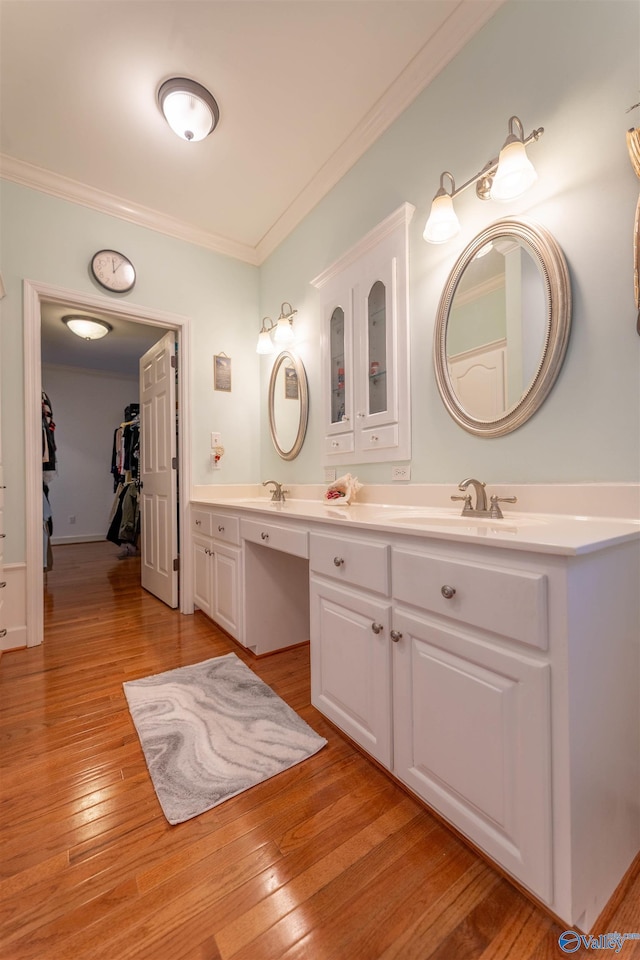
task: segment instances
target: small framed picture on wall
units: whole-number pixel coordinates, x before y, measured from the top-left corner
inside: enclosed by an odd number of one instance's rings
[[[231,359],[224,352],[218,355],[214,355],[214,389],[220,391],[231,392]]]

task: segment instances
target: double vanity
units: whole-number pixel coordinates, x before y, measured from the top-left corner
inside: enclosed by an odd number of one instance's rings
[[[640,525],[632,521],[518,513],[506,504],[503,518],[463,515],[460,508],[357,504],[342,506],[321,500],[217,499],[212,488],[191,503],[191,542],[195,604],[256,657],[310,640],[312,702],[329,720],[566,923],[589,931],[640,848],[640,718],[638,705]]]

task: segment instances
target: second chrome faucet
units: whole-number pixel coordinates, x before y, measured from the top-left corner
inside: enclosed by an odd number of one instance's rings
[[[499,503],[504,502],[514,503],[518,501],[516,497],[506,497],[490,496],[490,506],[487,505],[486,484],[474,478],[467,478],[459,483],[458,488],[464,495],[462,496],[452,495],[450,499],[464,502],[461,516],[476,516],[493,519],[504,519]],[[475,508],[472,504],[472,495],[467,492],[470,486],[475,491],[476,501]]]

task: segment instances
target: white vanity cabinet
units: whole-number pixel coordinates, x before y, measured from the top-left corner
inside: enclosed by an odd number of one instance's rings
[[[462,560],[410,548],[392,549],[394,754],[393,773],[546,903],[550,901],[552,886],[550,667],[545,649],[549,645],[545,572]]]
[[[238,518],[206,510],[192,510],[192,526],[193,598],[196,606],[217,623],[233,637],[242,641],[241,627],[242,611],[240,588],[242,568]]]
[[[373,757],[390,769],[392,764],[391,649],[389,642],[390,614],[388,545],[384,543],[312,533],[310,537],[311,698],[314,705]]]
[[[409,204],[404,204],[339,260],[311,282],[321,293],[322,325],[322,407],[325,426],[324,462],[328,464],[381,461],[410,458],[410,414],[408,284],[408,225],[415,209]]]

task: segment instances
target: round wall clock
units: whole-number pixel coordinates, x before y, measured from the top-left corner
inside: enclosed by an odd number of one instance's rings
[[[130,291],[134,285],[136,277],[135,270],[130,260],[122,254],[114,250],[104,249],[95,253],[90,264],[92,275],[101,286],[108,290],[119,293]]]

